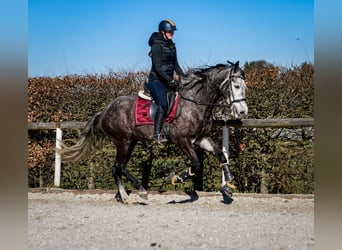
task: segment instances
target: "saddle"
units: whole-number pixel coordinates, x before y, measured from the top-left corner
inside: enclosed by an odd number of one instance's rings
[[[154,124],[155,113],[157,109],[157,105],[151,96],[147,88],[144,85],[144,89],[139,91],[135,103],[134,108],[135,124],[136,126],[145,125],[150,125]],[[179,99],[178,92],[171,91],[167,92],[167,96],[168,108],[164,119],[164,123],[170,123],[176,116]]]

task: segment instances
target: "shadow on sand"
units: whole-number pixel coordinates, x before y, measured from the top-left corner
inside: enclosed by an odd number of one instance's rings
[[[181,204],[186,203],[193,202],[197,200],[198,200],[199,196],[198,195],[195,191],[186,191],[184,192],[190,196],[189,199],[184,200],[180,201],[176,201],[174,200],[167,203],[168,204]]]
[[[185,193],[189,195],[189,198],[184,200],[178,201],[173,200],[166,203],[169,204],[179,204],[190,203],[198,200],[199,198],[198,194],[194,191],[186,191]],[[234,201],[233,198],[230,197],[225,195],[222,195],[223,199],[221,202],[221,203],[229,205]]]

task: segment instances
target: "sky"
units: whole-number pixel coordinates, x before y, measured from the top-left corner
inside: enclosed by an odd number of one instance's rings
[[[177,29],[173,39],[176,44],[179,64],[184,69],[224,63],[228,60],[233,61],[240,61],[241,65],[253,61],[264,60],[277,66],[288,67],[299,65],[305,62],[314,63],[314,0],[173,0],[167,1],[151,0],[28,0],[28,77],[45,76],[53,77],[74,74],[82,75],[105,74],[112,72],[134,72],[142,70],[149,70],[151,66],[151,60],[148,55],[149,49],[148,40],[152,32],[157,31],[159,22],[164,19],[171,19],[176,23]]]

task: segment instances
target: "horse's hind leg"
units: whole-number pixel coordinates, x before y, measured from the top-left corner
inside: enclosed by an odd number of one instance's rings
[[[138,181],[136,177],[129,173],[126,168],[123,168],[122,173],[132,184],[134,188],[136,188],[139,192],[139,196],[142,198],[147,199],[147,192],[140,182]],[[137,142],[136,140],[135,140],[131,142],[127,153],[127,163],[133,151],[135,146],[136,146]]]
[[[129,180],[130,180],[132,184],[139,192],[139,196],[142,198],[147,199],[147,192],[146,190],[136,178],[128,172],[126,168],[123,171],[123,175]]]
[[[143,198],[147,198],[147,193],[146,191],[136,178],[127,171],[126,166],[126,165],[133,150],[136,144],[136,142],[134,141],[130,143],[125,143],[120,145],[116,145],[117,147],[117,152],[115,165],[113,167],[112,172],[115,180],[118,187],[118,190],[120,197],[116,196],[116,197],[121,199],[123,203],[127,203],[128,201],[128,195],[123,184],[122,179],[122,175],[124,175],[128,180],[132,182],[133,186],[139,190],[139,196]]]
[[[128,143],[122,143],[120,144],[116,144],[117,151],[115,163],[112,169],[112,173],[118,188],[118,193],[115,197],[119,200],[120,198],[123,203],[127,203],[129,198],[122,181],[122,176],[125,172],[125,167],[128,160],[129,154],[129,148],[130,148]]]
[[[124,203],[127,203],[128,201],[128,195],[123,184],[122,179],[122,171],[124,167],[123,165],[118,162],[118,160],[116,160],[115,164],[112,169],[112,173],[118,188],[118,194],[114,197],[118,200],[120,200]]]

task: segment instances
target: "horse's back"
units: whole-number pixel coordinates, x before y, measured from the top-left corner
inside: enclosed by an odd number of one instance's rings
[[[103,112],[106,113],[120,112],[121,113],[124,111],[130,110],[133,106],[136,99],[136,96],[120,96],[116,98],[112,101],[112,102],[108,104],[106,108]]]

